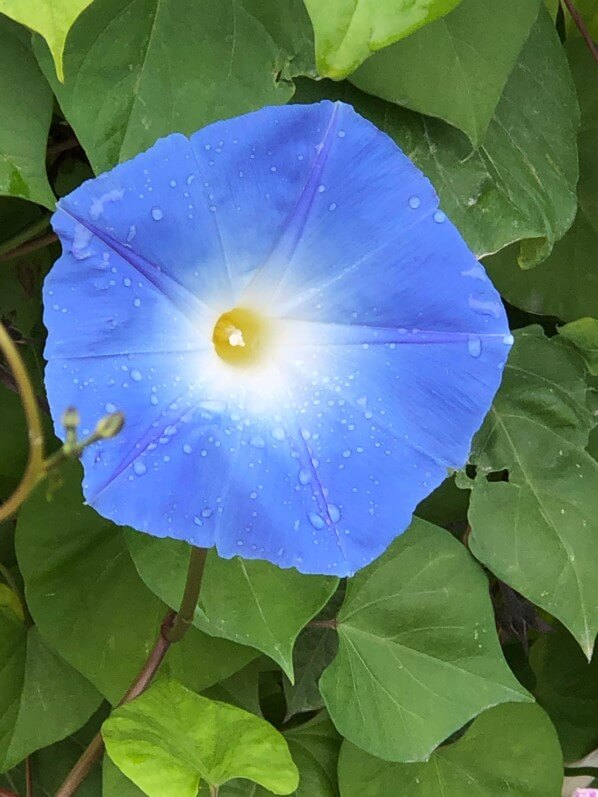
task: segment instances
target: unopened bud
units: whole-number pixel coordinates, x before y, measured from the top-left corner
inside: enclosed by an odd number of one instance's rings
[[[115,412],[103,417],[98,423],[95,430],[95,433],[98,438],[105,439],[115,437],[120,432],[124,425],[125,419],[123,412]]]
[[[76,408],[71,406],[67,408],[65,412],[62,414],[61,421],[62,424],[65,429],[70,430],[76,429],[80,423],[80,417],[79,413]]]

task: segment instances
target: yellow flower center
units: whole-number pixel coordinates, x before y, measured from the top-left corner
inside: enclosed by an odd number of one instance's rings
[[[251,309],[240,307],[236,307],[220,316],[214,327],[212,339],[216,352],[221,359],[227,363],[239,367],[251,367],[257,365],[263,359],[271,333],[270,325],[266,319]]]

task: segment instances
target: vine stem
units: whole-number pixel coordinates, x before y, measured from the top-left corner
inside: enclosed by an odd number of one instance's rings
[[[32,768],[31,759],[29,755],[25,760],[25,779],[26,797],[33,797],[33,783]]]
[[[574,4],[572,0],[562,0],[569,12],[574,22],[585,42],[595,61],[598,63],[598,49],[588,29],[582,16]]]
[[[14,236],[1,244],[0,245],[0,260],[8,260],[15,256],[15,251],[25,244],[36,238],[47,230],[50,225],[50,215],[45,215],[30,224],[26,229],[22,230]]]
[[[29,443],[29,457],[25,472],[18,486],[5,503],[0,506],[0,522],[4,521],[15,512],[38,482],[45,472],[44,463],[44,440],[40,409],[22,358],[15,344],[1,322],[0,325],[0,348],[6,359],[13,375],[22,401],[28,433]]]
[[[145,691],[153,679],[171,645],[181,640],[191,625],[199,597],[208,549],[192,547],[188,567],[186,583],[179,611],[170,611],[163,620],[158,638],[143,667],[118,705],[122,705],[136,698]],[[98,732],[74,766],[54,797],[71,797],[90,772],[103,753],[104,745],[101,732]]]

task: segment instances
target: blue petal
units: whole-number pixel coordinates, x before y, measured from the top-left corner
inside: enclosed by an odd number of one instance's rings
[[[485,274],[439,206],[433,187],[389,139],[346,105],[327,103],[267,109],[207,127],[189,139],[176,134],[160,141],[146,153],[81,187],[61,202],[53,223],[63,243],[63,254],[45,283],[45,319],[48,330],[46,384],[55,419],[71,403],[79,408],[85,432],[105,413],[120,408],[127,416],[123,433],[84,454],[86,498],[105,516],[155,535],[177,537],[202,546],[216,545],[221,555],[265,559],[309,573],[350,574],[376,557],[408,525],[415,505],[442,481],[448,468],[461,467],[499,384],[511,341],[501,301]],[[211,337],[216,319],[239,303],[254,305],[277,320],[282,334],[270,368],[251,383],[241,374],[222,380]]]

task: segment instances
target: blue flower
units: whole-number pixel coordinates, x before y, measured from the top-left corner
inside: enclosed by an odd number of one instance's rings
[[[88,430],[104,414],[118,408],[127,416],[123,433],[84,454],[85,498],[104,516],[157,536],[175,537],[200,546],[216,546],[221,555],[263,559],[307,573],[351,574],[377,557],[410,522],[413,510],[453,469],[464,465],[473,438],[493,400],[512,341],[500,299],[483,270],[443,212],[431,184],[389,138],[343,103],[325,103],[270,108],[209,126],[189,138],[176,133],[157,142],[149,151],[84,184],[60,202],[53,221],[64,251],[45,282],[45,321],[48,330],[46,384],[55,421],[69,404],[77,407]]]

